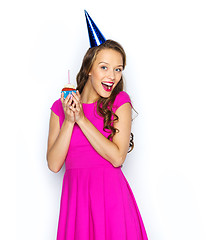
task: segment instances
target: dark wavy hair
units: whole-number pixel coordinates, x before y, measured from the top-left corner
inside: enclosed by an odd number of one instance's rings
[[[95,47],[89,48],[84,57],[83,60],[80,70],[77,75],[76,79],[77,83],[77,89],[80,93],[81,94],[87,81],[89,77],[89,73],[97,56],[97,55],[101,50],[106,49],[112,49],[118,52],[122,55],[123,63],[123,69],[125,68],[126,64],[126,56],[125,52],[123,48],[120,44],[115,41],[111,40],[106,40],[105,42],[100,45]],[[118,121],[119,117],[112,111],[112,107],[115,99],[119,92],[123,91],[124,85],[123,81],[123,77],[122,76],[120,80],[118,83],[111,93],[110,97],[106,98],[100,97],[98,101],[97,102],[97,110],[98,114],[104,118],[104,125],[103,129],[105,132],[107,128],[111,133],[108,137],[109,141],[119,130],[118,129],[113,127],[113,123],[114,121]],[[129,145],[129,149],[128,153],[132,151],[134,147],[134,143],[133,140],[134,136],[132,132],[131,133]],[[114,116],[112,121],[111,118],[112,116]]]

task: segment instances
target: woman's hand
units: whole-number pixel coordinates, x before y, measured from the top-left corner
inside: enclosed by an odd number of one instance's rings
[[[72,91],[73,98],[72,96],[73,103],[70,107],[70,108],[74,113],[75,118],[75,122],[77,122],[82,121],[85,117],[83,110],[82,104],[81,101],[81,96],[78,90],[75,92],[77,93],[73,92]]]
[[[69,94],[68,95],[64,100],[64,93],[61,93],[61,100],[65,116],[65,119],[68,121],[72,123],[75,123],[75,117],[74,110],[73,112],[70,108],[72,103],[72,96],[73,95]]]

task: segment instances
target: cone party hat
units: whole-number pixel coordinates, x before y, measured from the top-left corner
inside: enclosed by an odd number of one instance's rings
[[[103,35],[98,28],[86,10],[84,10],[85,14],[86,20],[88,31],[90,44],[90,48],[97,46],[98,46],[106,41],[105,37]]]

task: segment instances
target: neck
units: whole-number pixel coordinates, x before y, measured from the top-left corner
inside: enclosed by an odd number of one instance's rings
[[[92,87],[92,85],[90,81],[90,80],[89,78],[85,85],[81,94],[81,99],[82,103],[92,103],[96,102],[99,98],[100,97],[95,91]]]

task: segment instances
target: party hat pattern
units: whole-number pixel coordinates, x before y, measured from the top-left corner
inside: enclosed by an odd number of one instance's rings
[[[97,46],[98,46],[106,41],[105,37],[103,35],[98,28],[86,10],[84,10],[85,14],[86,20],[88,31],[90,44],[90,48]]]

